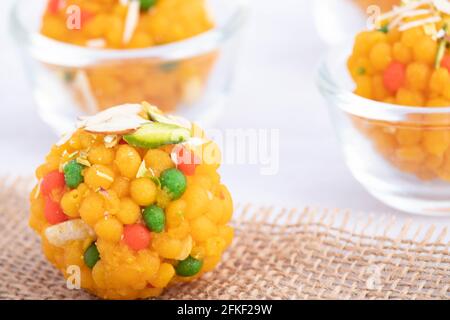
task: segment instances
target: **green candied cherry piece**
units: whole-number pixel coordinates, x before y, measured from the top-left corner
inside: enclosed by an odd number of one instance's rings
[[[140,0],[140,6],[141,10],[146,10],[144,11],[148,10],[156,4],[157,0]]]
[[[75,160],[70,160],[64,167],[64,176],[66,185],[70,188],[77,188],[84,180],[82,173],[82,171],[84,167]]]
[[[194,258],[190,256],[188,258],[184,260],[179,262],[176,268],[176,271],[177,275],[184,277],[188,277],[193,276],[200,272],[201,268],[202,268],[203,262]]]
[[[158,233],[160,233],[164,231],[165,225],[165,215],[163,209],[155,205],[152,205],[144,209],[143,214],[143,218],[147,227],[153,232]]]
[[[98,261],[99,259],[100,261],[100,255],[95,243],[92,243],[86,250],[84,254],[84,261],[86,265],[86,266],[92,269]]]
[[[168,193],[172,200],[176,200],[180,198],[186,190],[187,186],[187,181],[185,176],[180,170],[173,168],[165,170],[161,173],[160,177],[161,185],[162,189]]]
[[[141,127],[136,131],[134,133],[123,136],[123,139],[129,144],[136,147],[150,149],[157,148],[166,145],[172,144],[176,144],[187,141],[191,137],[191,133],[188,129],[173,125],[155,122],[151,122],[153,123],[146,124]]]

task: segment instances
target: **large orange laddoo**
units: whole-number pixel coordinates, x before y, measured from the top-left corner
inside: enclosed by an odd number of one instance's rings
[[[232,243],[233,230],[229,225],[233,209],[232,198],[217,173],[219,151],[214,143],[206,139],[200,129],[181,119],[163,115],[157,108],[144,104],[118,106],[79,121],[77,130],[53,146],[44,163],[36,171],[38,183],[30,195],[31,208],[30,225],[41,237],[44,254],[71,282],[78,280],[81,287],[104,299],[137,299],[157,296],[168,286],[178,282],[192,281],[216,267],[225,249]],[[196,141],[195,146],[189,141]]]
[[[390,12],[381,16],[378,21],[378,29],[361,32],[356,38],[352,53],[348,60],[348,69],[356,85],[355,93],[365,98],[387,103],[411,107],[422,107],[435,108],[436,114],[424,115],[415,114],[411,110],[411,121],[395,122],[382,122],[359,118],[352,119],[356,127],[372,140],[375,148],[379,152],[395,166],[402,171],[413,174],[424,180],[439,179],[449,181],[450,155],[450,117],[443,113],[439,114],[436,108],[450,106],[450,60],[448,27],[450,22],[450,15],[435,6],[433,2],[425,3],[411,0],[408,4],[395,8]]]
[[[95,49],[142,49],[171,43],[190,38],[212,29],[214,25],[206,9],[205,0],[49,0],[42,20],[41,33],[46,36],[62,42]],[[91,114],[114,105],[126,103],[138,103],[142,101],[149,101],[160,106],[165,111],[174,110],[178,104],[188,105],[197,101],[202,92],[211,69],[216,59],[217,52],[211,52],[182,60],[166,61],[155,59],[146,59],[115,61],[111,63],[104,63],[83,68],[69,68],[53,67],[57,73],[61,73],[69,89],[85,112]]]

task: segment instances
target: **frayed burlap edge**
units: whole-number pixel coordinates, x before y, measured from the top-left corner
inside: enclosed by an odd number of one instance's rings
[[[356,219],[354,213],[338,210],[256,208],[250,205],[237,206],[233,224],[236,229],[235,242],[223,257],[223,261],[217,269],[193,283],[177,285],[165,291],[161,299],[450,299],[450,260],[447,228],[417,225],[412,221],[396,228],[396,222],[389,216],[361,215]],[[62,277],[42,256],[38,237],[28,228],[28,194],[30,187],[30,179],[3,179],[0,187],[0,299],[94,299],[83,290],[68,290]]]

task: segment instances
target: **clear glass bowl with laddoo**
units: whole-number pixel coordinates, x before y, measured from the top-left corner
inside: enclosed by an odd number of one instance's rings
[[[330,112],[343,148],[347,163],[354,176],[377,198],[395,208],[408,212],[427,215],[450,215],[450,59],[448,27],[450,20],[450,7],[441,1],[411,1],[380,16],[376,28],[358,33],[352,46],[335,47],[323,60],[318,71],[318,86],[329,103]]]
[[[166,112],[173,112],[204,123],[214,121],[223,106],[232,78],[239,39],[238,35],[245,18],[246,6],[240,1],[210,0],[48,0],[23,1],[18,0],[14,6],[11,15],[11,31],[22,50],[26,69],[32,81],[32,88],[41,118],[59,133],[67,131],[76,116],[92,114],[118,104],[148,101],[157,105]]]

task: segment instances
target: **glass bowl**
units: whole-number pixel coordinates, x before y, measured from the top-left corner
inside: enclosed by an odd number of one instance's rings
[[[20,47],[40,116],[59,134],[70,129],[75,118],[81,115],[90,114],[115,105],[126,103],[137,103],[145,101],[158,105],[161,109],[181,115],[205,125],[210,124],[219,115],[229,91],[232,79],[239,41],[239,32],[245,20],[247,6],[244,1],[212,0],[206,1],[211,13],[216,27],[195,37],[173,43],[141,49],[116,50],[112,49],[99,49],[76,46],[47,38],[39,33],[42,15],[46,7],[47,0],[18,0],[13,7],[10,22],[11,31]]]
[[[322,0],[318,1],[313,1],[313,14],[315,26],[320,38],[329,45],[336,45],[342,43],[355,35],[358,31],[367,26],[368,18],[373,12],[367,12],[368,7],[372,5],[378,6],[381,12],[389,11],[395,5],[400,4],[400,0]]]
[[[318,69],[317,82],[320,91],[328,103],[330,115],[342,147],[346,163],[354,176],[373,196],[392,207],[406,212],[425,215],[450,216],[450,107],[408,107],[372,101],[353,94],[354,84],[346,68],[346,62],[351,52],[351,45],[333,48],[322,60]]]

